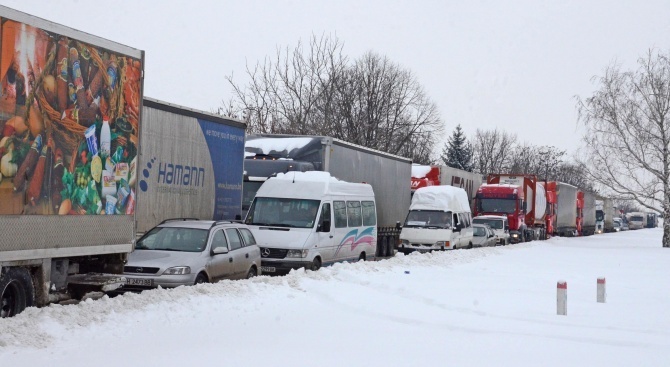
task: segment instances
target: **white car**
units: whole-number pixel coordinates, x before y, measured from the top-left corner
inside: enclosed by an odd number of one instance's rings
[[[473,224],[473,238],[472,242],[474,247],[484,247],[495,246],[497,242],[496,236],[490,226],[483,224]]]
[[[499,245],[508,245],[510,242],[510,238],[508,221],[507,217],[503,216],[491,215],[481,215],[483,216],[478,216],[472,219],[474,224],[484,224],[490,226],[494,232],[496,237],[496,243]]]

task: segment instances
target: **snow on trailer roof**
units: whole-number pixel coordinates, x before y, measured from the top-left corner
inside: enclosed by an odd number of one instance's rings
[[[450,211],[469,212],[471,211],[466,191],[457,187],[446,185],[439,185],[420,188],[415,191],[410,206],[410,210],[429,210]]]
[[[411,168],[411,177],[416,178],[425,178],[432,168],[433,167],[429,165],[425,165],[413,164]]]
[[[290,198],[320,200],[326,195],[357,196],[373,197],[374,193],[371,185],[363,183],[353,183],[339,180],[332,176],[328,172],[318,171],[310,171],[304,172],[293,171],[285,173],[279,173],[276,177],[272,177],[263,183],[256,194],[256,197]]]
[[[262,154],[269,155],[273,152],[280,153],[280,152],[284,153],[283,155],[289,156],[292,151],[305,148],[308,144],[314,141],[314,138],[310,137],[292,138],[280,138],[282,139],[271,137],[261,137],[257,138],[252,138],[247,140],[245,144],[245,148],[253,148]],[[253,152],[245,152],[245,156],[247,154],[255,155]]]

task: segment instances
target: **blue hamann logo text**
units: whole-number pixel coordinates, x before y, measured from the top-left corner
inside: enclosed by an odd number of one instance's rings
[[[178,164],[158,162],[158,175],[156,183],[161,184],[184,186],[204,187],[205,172],[204,168],[192,166],[187,166]],[[146,167],[142,172],[143,179],[141,179],[139,185],[141,190],[145,192],[148,190],[148,184],[147,182],[150,177],[150,172],[157,159],[154,157],[151,161],[147,163]]]

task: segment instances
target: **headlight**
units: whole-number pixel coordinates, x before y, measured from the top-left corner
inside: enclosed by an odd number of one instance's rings
[[[182,275],[188,274],[192,273],[190,267],[186,266],[176,266],[178,267],[173,267],[169,268],[164,271],[163,275]]]
[[[518,233],[515,233],[511,234],[511,238],[512,237],[516,238],[520,236],[519,235]]]
[[[291,258],[303,258],[307,257],[309,250],[307,249],[304,249],[300,250],[288,250],[286,257]]]
[[[445,246],[443,247],[448,248],[450,246],[450,242],[448,241],[438,241],[434,244],[437,246]]]

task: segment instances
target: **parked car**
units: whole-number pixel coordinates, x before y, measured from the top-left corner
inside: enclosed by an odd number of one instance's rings
[[[160,286],[164,288],[218,281],[224,279],[239,279],[252,277],[260,274],[261,258],[260,250],[253,235],[245,224],[227,221],[211,221],[188,219],[165,220],[139,239],[124,268],[126,283],[123,290],[139,290],[153,288]]]
[[[473,247],[482,247],[495,246],[497,242],[497,239],[493,230],[489,225],[481,224],[473,224],[473,238],[472,243]]]
[[[484,224],[490,226],[494,232],[496,236],[496,243],[500,245],[508,245],[510,242],[510,238],[508,222],[508,218],[504,216],[488,215],[484,215],[473,218],[473,223],[478,224]]]

